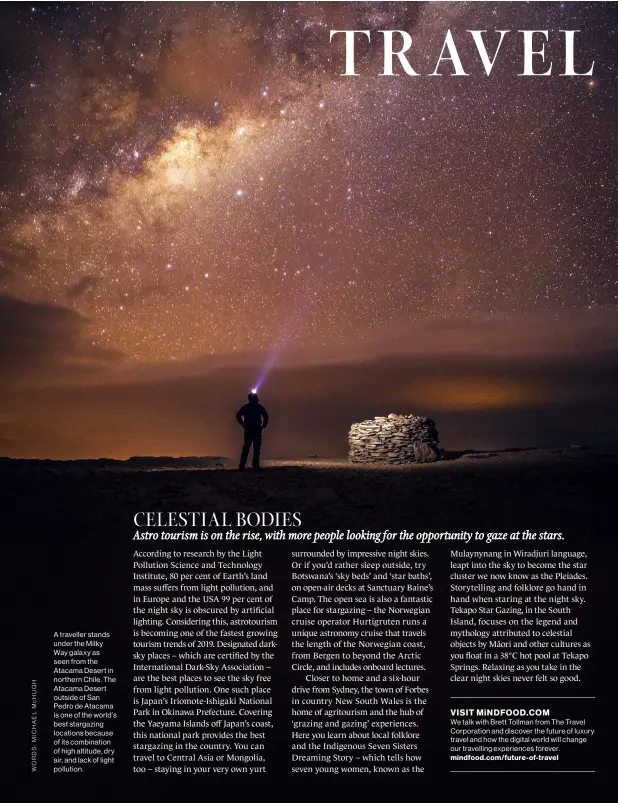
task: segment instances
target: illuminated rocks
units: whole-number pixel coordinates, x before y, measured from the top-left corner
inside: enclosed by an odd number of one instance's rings
[[[385,417],[380,417],[352,424],[349,434],[349,460],[358,463],[369,463],[382,462],[396,464],[419,462],[434,462],[439,459],[438,432],[432,419],[411,414],[396,414],[392,413]]]

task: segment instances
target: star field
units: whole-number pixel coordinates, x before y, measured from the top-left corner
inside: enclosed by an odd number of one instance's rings
[[[41,4],[6,12],[5,37],[12,43],[4,57],[0,102],[3,137],[0,260],[4,289],[18,298],[69,307],[85,318],[84,337],[91,344],[122,352],[126,360],[163,362],[291,344],[316,345],[359,338],[390,323],[577,309],[617,308],[618,290],[615,263],[615,64],[611,58],[616,19],[603,4],[520,3],[186,4]],[[328,44],[330,28],[410,29],[422,57],[436,60],[447,27],[463,40],[466,29],[582,29],[584,59],[592,52],[597,63],[593,77],[522,79],[513,67],[520,54],[514,45],[490,77],[378,77],[380,54],[363,53],[361,77],[342,78],[341,53]],[[475,54],[463,45],[461,57],[469,65]]]

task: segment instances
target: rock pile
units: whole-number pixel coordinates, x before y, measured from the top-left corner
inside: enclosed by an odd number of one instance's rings
[[[432,419],[410,414],[396,414],[392,413],[385,417],[380,417],[352,424],[349,434],[349,461],[363,463],[383,462],[398,464],[416,462],[433,462],[439,459],[438,432]]]

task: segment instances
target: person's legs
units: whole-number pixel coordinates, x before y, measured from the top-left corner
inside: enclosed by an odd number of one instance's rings
[[[258,470],[260,467],[260,455],[262,436],[261,431],[257,431],[259,432],[253,434],[253,469]]]
[[[253,434],[246,430],[244,432],[244,439],[243,446],[240,459],[239,468],[240,470],[244,470],[252,443],[252,435]]]

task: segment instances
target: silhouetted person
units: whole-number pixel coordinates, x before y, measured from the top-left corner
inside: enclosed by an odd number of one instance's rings
[[[243,471],[245,467],[250,449],[253,447],[253,459],[252,464],[254,470],[260,470],[260,452],[262,437],[262,430],[267,427],[269,419],[266,409],[260,404],[257,393],[248,393],[248,402],[239,409],[236,415],[237,422],[244,428],[244,442],[238,470]]]

